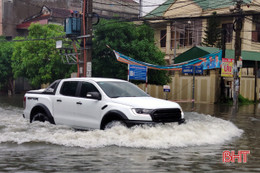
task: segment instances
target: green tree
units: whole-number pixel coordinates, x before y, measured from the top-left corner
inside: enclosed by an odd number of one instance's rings
[[[44,40],[24,41],[18,41],[14,43],[14,50],[12,58],[12,66],[15,78],[20,76],[25,77],[29,79],[33,87],[38,87],[44,83],[49,83],[55,80],[60,78],[69,77],[71,72],[74,70],[75,72],[75,66],[68,65],[63,63],[60,55],[56,48],[55,43],[56,45],[56,40],[52,39],[54,37],[60,37],[65,35],[64,30],[62,26],[50,24],[48,25],[32,24],[29,28],[29,36],[25,39],[42,39]],[[26,38],[21,37],[17,37],[16,40],[21,40]]]
[[[11,64],[11,59],[13,50],[12,48],[12,44],[11,42],[7,42],[4,38],[5,37],[1,37],[0,40],[0,89],[7,90],[11,90],[9,91],[13,92],[13,76]]]
[[[132,23],[122,22],[114,20],[107,21],[102,19],[101,21],[95,28],[94,33],[95,37],[93,41],[93,76],[100,77],[113,77],[123,79],[127,79],[127,64],[122,63],[117,61],[114,54],[111,49],[107,48],[106,45],[108,45],[113,49],[118,51],[128,56],[137,60],[153,64],[161,65],[165,65],[164,55],[155,45],[154,36],[154,32],[149,26],[145,24],[137,26]],[[160,85],[165,84],[170,81],[169,75],[166,71],[152,70],[148,69],[148,82],[151,84],[156,84]]]
[[[221,34],[220,21],[218,17],[216,12],[213,12],[211,17],[207,20],[207,26],[205,32],[205,38],[203,38],[203,45],[205,45],[211,47],[221,47]]]

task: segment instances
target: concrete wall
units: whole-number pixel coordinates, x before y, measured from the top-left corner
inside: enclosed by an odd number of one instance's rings
[[[204,76],[195,76],[195,90],[194,94],[195,102],[198,103],[214,103],[218,101],[220,91],[218,86],[220,85],[220,79],[218,74],[219,73],[214,70],[210,70],[210,75]],[[172,82],[168,84],[171,88],[171,92],[167,93],[167,98],[170,100],[181,101],[186,101],[191,102],[192,100],[193,77],[194,76],[188,76],[182,75],[179,71],[175,71],[175,75],[172,78]],[[148,86],[148,93],[153,97],[165,99],[166,97],[166,93],[163,92],[163,86],[149,85]],[[142,84],[138,86],[145,91],[145,86],[146,85]]]
[[[253,76],[242,76],[240,82],[240,94],[244,97],[250,100],[254,100],[255,94],[255,77]],[[260,98],[260,80],[258,77],[257,81],[257,85],[256,89],[257,93],[257,100],[259,100]]]
[[[195,91],[194,93],[195,103],[215,103],[219,101],[220,95],[220,75],[218,70],[210,70],[210,74],[206,76],[195,76]],[[179,102],[191,102],[192,100],[193,76],[188,76],[182,75],[179,71],[175,71],[175,75],[172,78],[172,82],[168,84],[171,88],[171,92],[167,93],[168,100],[173,100]],[[241,76],[240,94],[244,97],[250,100],[254,100],[255,85],[255,81],[254,76],[247,75],[249,76]],[[157,98],[166,99],[166,93],[163,92],[163,86],[152,85],[148,85],[147,90],[150,95]],[[258,79],[258,84],[257,89],[258,93],[257,98],[259,101],[260,85],[260,79]],[[145,91],[145,84],[140,84],[139,87]]]

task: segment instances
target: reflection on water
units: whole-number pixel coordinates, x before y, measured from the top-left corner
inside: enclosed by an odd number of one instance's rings
[[[259,172],[260,142],[259,144],[260,124],[260,108],[254,105],[240,106],[238,113],[235,117],[230,115],[231,109],[229,106],[217,105],[195,104],[195,112],[190,112],[191,108],[191,104],[181,104],[186,115],[187,123],[180,125],[175,124],[165,125],[159,125],[155,127],[137,127],[132,129],[128,129],[123,127],[118,127],[105,131],[76,131],[67,127],[40,123],[29,123],[21,117],[22,111],[21,104],[17,106],[17,102],[9,100],[8,102],[1,96],[0,101],[0,172],[117,172],[216,172]],[[225,150],[246,150],[250,150],[251,154],[248,157],[248,163],[222,163],[222,152]],[[22,96],[17,98],[22,100]]]

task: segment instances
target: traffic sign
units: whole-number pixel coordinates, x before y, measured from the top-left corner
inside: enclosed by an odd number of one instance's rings
[[[163,85],[163,91],[166,92],[170,92],[170,86],[168,85]]]

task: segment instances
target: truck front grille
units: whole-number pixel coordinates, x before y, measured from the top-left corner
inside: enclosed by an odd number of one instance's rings
[[[173,109],[158,109],[152,112],[151,115],[153,121],[156,122],[179,122],[177,121],[181,120],[181,110],[177,108]]]

